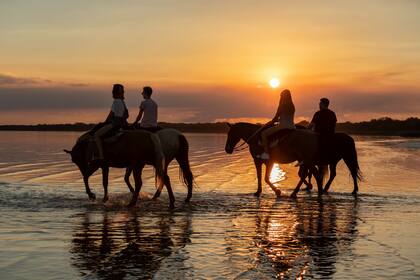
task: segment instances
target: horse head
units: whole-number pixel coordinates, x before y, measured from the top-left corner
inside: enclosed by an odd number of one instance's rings
[[[240,132],[236,124],[232,125],[229,123],[226,124],[229,126],[228,136],[226,141],[225,148],[226,153],[231,154],[232,154],[236,145],[240,140],[241,139]]]
[[[88,147],[88,143],[87,139],[83,139],[81,140],[79,139],[70,151],[66,149],[62,150],[71,156],[71,159],[73,163],[77,165],[80,170],[82,174],[86,174],[88,169],[87,153]]]

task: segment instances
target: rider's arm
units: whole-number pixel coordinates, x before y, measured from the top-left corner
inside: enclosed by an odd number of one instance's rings
[[[137,116],[135,121],[134,121],[133,125],[135,125],[141,120],[144,110],[140,108],[139,111],[138,116]]]
[[[311,124],[310,122],[307,128],[311,130],[314,130],[315,128],[315,123],[311,122]]]
[[[273,124],[278,121],[278,120],[280,116],[280,106],[279,106],[274,117],[272,118],[273,119],[266,124],[269,125]]]
[[[318,116],[318,112],[316,113],[315,113],[311,121],[308,126],[308,129],[314,130],[315,128]]]

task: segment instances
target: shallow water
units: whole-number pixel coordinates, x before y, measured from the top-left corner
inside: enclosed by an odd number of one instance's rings
[[[420,162],[420,139],[369,137],[356,137],[360,164],[365,177],[357,199],[351,196],[352,184],[344,164],[340,164],[330,194],[318,200],[316,194],[300,193],[297,200],[290,200],[288,196],[297,182],[296,169],[293,165],[283,165],[271,177],[284,192],[279,200],[268,187],[264,187],[262,198],[256,199],[252,194],[256,189],[255,169],[247,150],[231,155],[224,154],[225,135],[213,134],[188,134],[192,169],[195,176],[196,186],[191,204],[182,203],[187,191],[178,180],[178,168],[173,162],[170,173],[177,200],[175,210],[169,210],[165,191],[158,201],[149,201],[154,189],[153,169],[146,168],[140,202],[134,210],[127,210],[125,205],[131,197],[122,179],[124,170],[111,170],[110,187],[110,201],[105,204],[101,203],[102,188],[100,182],[100,171],[92,180],[91,184],[97,195],[97,202],[91,202],[87,199],[80,174],[62,149],[70,147],[80,133],[64,132],[0,132],[0,279],[203,279],[296,279],[327,278],[342,279],[418,279],[420,275],[419,231],[420,227],[420,197],[417,193]]]

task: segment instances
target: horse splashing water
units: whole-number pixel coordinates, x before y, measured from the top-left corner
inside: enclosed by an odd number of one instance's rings
[[[326,160],[320,160],[318,150],[318,135],[309,130],[301,128],[290,132],[286,136],[282,136],[275,146],[270,149],[270,160],[263,160],[257,157],[263,150],[256,135],[262,126],[249,123],[239,123],[232,125],[228,124],[230,128],[228,134],[225,150],[228,154],[234,151],[237,144],[241,139],[247,143],[255,164],[257,171],[258,189],[255,195],[259,196],[261,192],[261,181],[262,165],[266,164],[265,181],[279,197],[281,192],[269,181],[269,176],[274,163],[290,163],[297,160],[303,163],[298,173],[300,178],[299,182],[291,196],[296,197],[297,193],[309,174],[314,174],[317,182],[318,190],[318,196],[327,191],[335,175],[335,168],[339,160],[343,159],[348,167],[353,178],[354,184],[354,189],[353,194],[357,194],[358,188],[358,181],[361,179],[359,166],[357,160],[357,153],[355,149],[354,140],[348,135],[341,133],[337,133],[334,137],[333,145],[334,147],[331,151],[331,156]],[[324,168],[320,167],[326,164],[330,165],[331,173],[325,189],[322,188],[322,182],[324,174]]]
[[[160,129],[156,134],[160,141],[165,159],[164,172],[164,184],[168,189],[170,200],[174,201],[170,179],[167,173],[168,166],[175,158],[178,163],[180,168],[180,176],[184,184],[188,189],[188,193],[185,202],[189,202],[192,196],[193,182],[193,175],[190,168],[188,151],[189,153],[189,145],[185,136],[178,130],[170,128]],[[129,178],[133,170],[131,167],[126,169],[125,180],[131,192],[134,191],[130,183]],[[153,199],[157,199],[160,195],[163,185],[158,187]]]
[[[93,140],[90,132],[83,134],[77,141],[71,151],[63,150],[71,155],[71,159],[78,167],[83,177],[86,192],[91,200],[95,200],[95,194],[90,190],[89,183],[89,177],[100,168],[102,169],[104,193],[103,202],[108,201],[108,176],[110,167],[123,168],[129,168],[134,171],[135,189],[132,195],[132,198],[128,206],[135,206],[142,185],[141,172],[146,164],[154,166],[159,184],[161,189],[165,175],[163,151],[157,136],[149,132],[138,130],[129,130],[122,133],[116,137],[112,137],[103,141],[103,147],[105,160],[89,162],[89,157],[91,153],[89,147]],[[173,207],[173,201],[171,201],[169,206]],[[168,189],[168,192],[173,192]]]

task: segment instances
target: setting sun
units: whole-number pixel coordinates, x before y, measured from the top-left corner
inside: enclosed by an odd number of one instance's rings
[[[275,88],[279,87],[280,83],[280,80],[277,78],[273,78],[271,79],[270,79],[269,83],[270,87]]]

